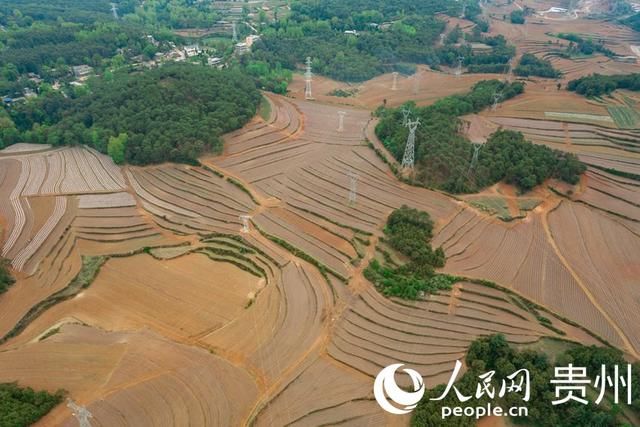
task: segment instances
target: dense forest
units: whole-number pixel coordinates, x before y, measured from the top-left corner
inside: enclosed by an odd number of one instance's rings
[[[632,91],[640,91],[640,72],[627,75],[604,75],[596,74],[585,76],[575,80],[570,81],[567,86],[567,89],[588,97],[592,97],[610,94],[617,89],[626,89]]]
[[[14,142],[26,141],[56,145],[80,143],[90,145],[104,153],[110,152],[116,161],[124,161],[134,164],[146,164],[168,161],[193,162],[205,151],[216,151],[222,148],[221,135],[242,126],[255,115],[261,96],[252,80],[239,70],[219,71],[211,68],[186,64],[174,64],[140,73],[115,72],[110,78],[92,79],[87,88],[73,97],[66,98],[58,92],[52,92],[11,108],[9,112],[14,125],[12,129],[0,129],[2,139],[16,138]]]
[[[3,0],[0,10],[0,24],[6,26],[13,24],[23,27],[30,26],[34,21],[50,23],[55,23],[61,20],[68,22],[91,24],[97,21],[105,21],[113,19],[111,8],[111,3],[115,3],[121,15],[134,12],[137,0],[57,0],[48,2],[40,0]]]
[[[584,172],[584,167],[575,156],[526,142],[521,133],[506,131],[497,131],[481,149],[476,164],[471,166],[474,147],[460,132],[462,124],[459,116],[478,112],[494,103],[494,94],[500,94],[500,100],[506,100],[523,92],[523,83],[505,83],[495,80],[478,82],[470,93],[443,98],[430,106],[419,108],[410,103],[398,109],[382,109],[381,120],[376,129],[377,136],[398,160],[402,159],[409,130],[403,124],[403,108],[409,109],[421,122],[416,133],[416,171],[414,179],[420,184],[454,193],[476,192],[485,187],[503,180],[516,185],[522,191],[526,191],[541,183],[547,178],[556,177],[572,183],[577,182],[580,173]]]
[[[19,74],[31,72],[39,74],[45,78],[59,78],[69,73],[69,65],[87,64],[96,67],[102,67],[104,61],[113,59],[121,49],[126,49],[130,56],[145,54],[152,56],[155,52],[152,45],[143,37],[141,31],[134,26],[111,23],[93,25],[69,24],[55,24],[33,28],[20,28],[6,34],[0,33],[0,40],[5,46],[0,52],[0,62],[4,71],[6,81],[15,81]]]
[[[385,72],[396,71],[407,74],[412,74],[417,63],[437,68],[442,65],[455,66],[460,56],[464,56],[464,64],[470,72],[489,72],[504,73],[509,60],[515,53],[513,46],[508,45],[502,36],[490,37],[482,34],[490,29],[488,23],[479,17],[480,10],[476,2],[450,2],[439,0],[416,2],[401,1],[361,0],[354,2],[301,0],[292,4],[290,16],[286,19],[278,20],[264,30],[262,40],[256,44],[252,58],[268,64],[272,68],[279,66],[293,70],[302,63],[307,56],[312,57],[314,72],[342,81],[363,81]],[[461,15],[465,4],[465,18],[476,22],[471,34],[463,34],[458,28],[447,35],[446,42],[441,46],[437,43],[439,36],[445,29],[445,22],[435,15],[439,12],[453,16]],[[475,53],[467,42],[483,42],[493,47],[492,51],[487,53]]]
[[[30,388],[22,388],[14,383],[5,383],[0,385],[0,426],[7,427],[25,427],[33,424],[41,418],[62,401],[64,394],[61,390],[54,394],[50,394],[44,391],[35,391]]]
[[[443,400],[429,400],[442,396],[446,385],[440,385],[427,391],[413,414],[411,425],[418,427],[434,427],[442,425],[441,408],[445,406],[455,407],[462,406],[486,407],[488,403],[505,408],[524,406],[528,407],[528,415],[525,419],[511,418],[514,423],[544,427],[571,426],[620,426],[629,425],[622,415],[620,405],[616,405],[607,398],[599,406],[593,403],[586,405],[576,402],[569,402],[558,405],[550,405],[555,398],[555,386],[550,382],[554,377],[554,366],[566,367],[571,362],[577,367],[586,367],[588,375],[593,382],[600,373],[602,363],[612,370],[615,365],[625,368],[627,363],[619,350],[605,347],[587,347],[576,345],[557,356],[554,362],[545,354],[538,351],[526,350],[521,351],[511,347],[503,335],[494,335],[477,339],[471,344],[465,360],[467,371],[457,379],[456,387],[464,396],[474,396],[466,403],[460,402],[452,390]],[[500,389],[501,381],[522,368],[529,370],[531,380],[530,398],[527,403],[522,400],[522,394],[510,393],[499,399],[497,391],[495,398],[491,399],[485,394],[480,399],[475,398],[476,389],[481,380],[478,376],[492,370],[496,372],[491,381],[496,390]],[[632,370],[632,409],[637,412],[640,393],[640,364],[636,362]],[[449,420],[457,426],[471,427],[476,425],[477,420],[471,417],[459,417]],[[589,400],[594,401],[595,397],[589,395]]]
[[[385,236],[384,241],[390,247],[407,258],[408,262],[403,265],[394,265],[390,258],[383,264],[374,259],[364,271],[365,277],[374,284],[381,293],[388,296],[395,296],[407,299],[416,299],[427,293],[432,293],[438,290],[450,288],[455,279],[449,276],[435,274],[434,268],[444,267],[445,261],[445,255],[441,247],[435,250],[430,245],[433,228],[433,223],[428,213],[404,206],[396,210],[388,217],[384,231]]]
[[[3,258],[0,258],[0,294],[6,292],[10,286],[14,283],[14,279],[11,275],[9,271],[10,267],[9,261]],[[0,144],[0,150],[2,147]]]
[[[532,76],[548,78],[556,78],[560,77],[561,73],[560,71],[555,69],[549,60],[541,59],[530,53],[524,53],[514,71],[514,73],[519,76],[526,77]]]

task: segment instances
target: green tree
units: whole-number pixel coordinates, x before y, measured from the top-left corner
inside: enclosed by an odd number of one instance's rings
[[[126,133],[122,133],[115,137],[110,137],[108,142],[107,151],[109,156],[113,159],[114,163],[119,164],[123,164],[125,161],[125,156],[128,137]]]

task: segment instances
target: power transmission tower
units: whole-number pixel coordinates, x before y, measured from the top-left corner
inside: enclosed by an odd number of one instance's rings
[[[399,73],[397,72],[393,72],[393,79],[392,90],[395,91],[397,90],[397,81]]]
[[[409,134],[402,162],[402,167],[405,168],[413,169],[415,161],[415,135],[417,127],[420,125],[420,120],[416,119],[415,121],[408,121],[407,126],[409,129]]]
[[[238,40],[237,28],[237,24],[236,21],[232,21],[232,38],[233,42],[237,42]]]
[[[92,414],[84,407],[77,405],[73,400],[69,399],[67,406],[72,410],[72,414],[78,421],[80,427],[91,427],[90,418],[93,418]]]
[[[250,231],[250,224],[251,216],[247,215],[243,215],[239,216],[239,218],[242,222],[242,228],[241,232],[244,233],[249,233]]]
[[[352,205],[356,203],[357,199],[357,188],[359,180],[359,175],[353,172],[349,172],[350,188],[348,198],[349,204],[351,204]]]
[[[342,111],[338,111],[339,121],[338,132],[343,132],[344,128],[344,118],[346,114],[346,112]]]
[[[116,4],[114,3],[110,3],[111,7],[111,10],[115,19],[118,20],[119,18],[117,11],[118,9]]]
[[[513,71],[513,58],[511,58],[508,63],[509,66],[508,69],[507,79],[506,79],[508,83],[511,83],[512,79]]]
[[[440,35],[440,45],[444,45],[446,35],[443,33],[441,34]]]
[[[492,111],[496,111],[498,107],[498,103],[499,103],[502,97],[502,94],[500,93],[494,93],[493,98],[494,98],[492,107]]]
[[[463,56],[459,56],[458,59],[458,66],[455,73],[456,77],[460,78],[459,77],[462,75],[462,66],[464,59],[464,57]]]
[[[478,160],[480,149],[482,148],[482,144],[473,144],[474,153],[473,154],[469,169],[467,173],[468,178],[470,175],[472,170],[476,167]]]
[[[467,7],[465,3],[462,8],[462,12],[460,16],[461,19],[464,19],[466,14],[466,7]]]
[[[419,93],[421,86],[421,75],[418,70],[414,75],[413,88],[413,94],[416,95]]]
[[[313,99],[312,94],[312,61],[310,57],[307,57],[306,60],[305,84],[305,99],[309,100]]]
[[[402,110],[403,118],[402,126],[407,126],[409,119],[409,118],[411,111],[405,107],[404,106]]]

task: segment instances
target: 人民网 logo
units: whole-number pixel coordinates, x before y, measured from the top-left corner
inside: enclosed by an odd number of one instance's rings
[[[386,411],[390,413],[400,415],[410,413],[417,405],[424,395],[425,391],[425,386],[421,375],[413,369],[403,369],[404,372],[410,376],[413,384],[413,392],[409,392],[402,389],[398,386],[395,380],[395,372],[404,365],[399,363],[390,365],[383,369],[377,376],[374,383],[374,395],[379,405]],[[394,402],[398,407],[391,404],[390,401]]]

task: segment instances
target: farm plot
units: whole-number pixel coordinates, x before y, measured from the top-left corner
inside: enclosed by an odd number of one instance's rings
[[[484,219],[480,219],[468,213],[460,213],[434,239],[434,245],[442,245],[448,257],[444,271],[450,273],[468,277],[487,279],[514,290],[564,316],[586,327],[617,346],[623,345],[623,340],[616,328],[599,308],[598,304],[590,300],[578,278],[574,274],[574,268],[559,256],[544,227],[544,213],[532,213],[527,220],[508,227]]]
[[[617,105],[612,105],[607,107],[611,116],[615,122],[618,127],[622,129],[638,129],[640,122],[640,116],[637,111],[627,106]]]
[[[613,177],[603,172],[595,170],[589,170],[586,175],[586,189],[572,198],[605,212],[611,213],[622,218],[636,222],[640,222],[640,184],[630,184]]]
[[[258,147],[270,146],[286,140],[292,136],[301,132],[303,124],[301,114],[292,103],[281,97],[277,97],[273,95],[269,95],[264,97],[271,104],[271,114],[268,121],[256,120],[240,130],[232,132],[224,137],[225,145],[225,153],[230,155],[250,149]]]
[[[159,424],[171,419],[180,424],[207,425],[239,425],[256,397],[257,390],[249,375],[216,356],[204,350],[172,342],[148,330],[136,332],[105,332],[89,326],[69,324],[62,326],[58,333],[42,341],[32,343],[0,353],[0,381],[13,381],[17,372],[21,372],[21,384],[52,390],[62,387],[69,391],[69,397],[86,407],[93,415],[92,423],[109,426]],[[47,425],[73,425],[78,423],[65,405],[59,405],[41,422]],[[26,371],[22,369],[26,360],[30,368]]]
[[[106,156],[83,147],[73,147],[60,150],[45,156],[47,164],[47,175],[38,194],[64,193],[68,194],[104,192],[111,192],[123,190],[125,186],[124,180],[118,167]]]
[[[344,368],[330,360],[323,357],[316,360],[301,373],[298,377],[259,414],[256,420],[256,426],[271,426],[275,424],[312,425],[330,424],[335,425],[346,422],[361,425],[386,425],[383,412],[371,396],[371,381],[359,373]]]
[[[181,341],[205,332],[209,333],[222,327],[240,315],[259,287],[259,278],[227,262],[214,261],[202,254],[193,254],[166,261],[159,261],[145,254],[111,259],[103,265],[96,279],[88,290],[82,292],[82,296],[54,306],[31,324],[22,334],[22,339],[39,335],[50,325],[56,324],[70,317],[105,330],[137,330],[146,326],[166,337],[177,341]]]
[[[541,336],[560,336],[540,324],[533,314],[515,303],[512,297],[501,291],[469,283],[462,283],[455,286],[453,290],[434,295],[423,301],[398,303],[383,297],[371,288],[359,295],[356,302],[349,307],[339,323],[328,349],[329,355],[339,361],[372,378],[384,367],[400,359],[423,374],[427,386],[431,387],[444,382],[448,379],[455,360],[463,358],[469,343],[478,337],[495,333],[504,333],[508,340],[515,343],[536,342]],[[570,336],[581,335],[580,331],[554,318],[553,323]]]
[[[255,209],[255,204],[248,195],[235,185],[204,169],[181,166],[162,166],[162,167],[142,169],[138,168],[127,171],[127,175],[134,190],[141,199],[142,205],[146,210],[153,214],[158,224],[167,229],[187,233],[199,232],[205,234],[212,231],[227,232],[237,232],[241,227],[239,216]]]
[[[637,303],[640,293],[637,280],[640,275],[640,266],[637,261],[637,256],[640,252],[640,237],[632,233],[622,225],[586,207],[564,201],[560,207],[550,214],[549,223],[552,234],[558,246],[594,299],[621,329],[625,334],[636,352],[640,349],[640,336]]]
[[[34,307],[44,300],[68,286],[83,266],[81,256],[98,256],[114,254],[128,254],[146,247],[150,248],[181,243],[176,238],[157,229],[139,214],[134,207],[122,208],[75,209],[75,200],[68,198],[66,213],[54,228],[49,237],[45,239],[26,263],[24,269],[29,276],[17,282],[2,298],[3,310],[0,310],[0,340]]]
[[[285,387],[291,379],[283,374],[319,351],[322,341],[320,337],[333,303],[333,295],[322,275],[308,264],[297,261],[284,266],[275,285],[266,287],[255,301],[242,315],[238,320],[221,329],[201,338],[201,342],[216,349],[219,354],[225,354],[234,359],[240,358],[248,369],[257,373],[259,381],[266,383],[278,382],[276,388]],[[267,401],[274,396],[266,395],[262,400]]]
[[[98,208],[110,208],[136,206],[135,198],[129,193],[123,192],[118,193],[104,194],[87,194],[78,196],[79,202],[79,208],[83,209]]]
[[[17,143],[0,150],[0,156],[7,154],[18,154],[31,153],[39,151],[43,151],[51,149],[51,145],[45,144],[18,143]]]

